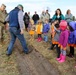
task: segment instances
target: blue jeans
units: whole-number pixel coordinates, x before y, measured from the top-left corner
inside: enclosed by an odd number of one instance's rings
[[[37,21],[34,21],[35,26],[37,23]]]
[[[44,41],[47,42],[48,41],[48,37],[47,33],[44,33]]]
[[[11,37],[10,43],[8,47],[7,54],[11,54],[12,52],[13,47],[16,40],[16,38],[18,38],[22,46],[25,53],[28,52],[28,47],[27,49],[26,41],[23,34],[21,36],[20,31],[20,29],[18,29],[15,27],[10,27],[9,29]]]

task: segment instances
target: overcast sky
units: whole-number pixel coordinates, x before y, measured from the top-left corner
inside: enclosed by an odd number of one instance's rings
[[[47,8],[51,11],[49,11],[51,15],[52,16],[57,8],[60,8],[63,14],[65,15],[65,14],[68,8],[69,9],[70,9],[72,14],[75,16],[76,16],[76,0],[0,0],[0,5],[3,3],[7,6],[6,10],[7,8],[7,12],[8,12],[18,5],[18,4],[22,4],[24,7],[24,11],[26,12],[30,11],[32,15],[33,13],[34,15],[34,11],[37,11],[39,15],[43,10],[46,10]]]

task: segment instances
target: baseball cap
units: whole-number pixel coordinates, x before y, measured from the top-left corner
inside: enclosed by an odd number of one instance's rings
[[[22,8],[22,12],[24,7],[22,6],[24,5],[19,4],[18,5],[17,7],[21,7]]]

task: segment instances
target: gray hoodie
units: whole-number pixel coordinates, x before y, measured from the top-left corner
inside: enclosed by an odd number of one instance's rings
[[[59,40],[60,34],[60,30],[59,30],[55,27],[54,26],[55,32],[54,41],[58,42]]]

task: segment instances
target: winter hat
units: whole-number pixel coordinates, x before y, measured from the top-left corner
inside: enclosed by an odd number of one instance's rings
[[[19,4],[18,5],[17,7],[21,7],[22,8],[22,12],[24,7],[22,6],[24,5]]]
[[[67,27],[67,22],[65,20],[61,20],[60,24],[58,25],[60,25],[60,29],[63,30],[65,30]]]

